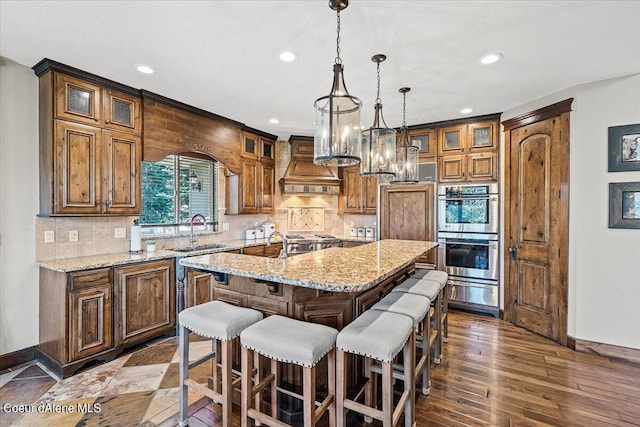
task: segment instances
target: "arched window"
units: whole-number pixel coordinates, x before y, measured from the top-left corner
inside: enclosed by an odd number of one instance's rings
[[[209,158],[191,154],[189,155],[170,155],[158,162],[142,161],[142,214],[140,220],[144,230],[144,234],[169,234],[187,230],[190,219],[197,214],[202,214],[210,225],[209,229],[217,231],[218,215],[218,162]],[[193,222],[202,222],[199,218]]]

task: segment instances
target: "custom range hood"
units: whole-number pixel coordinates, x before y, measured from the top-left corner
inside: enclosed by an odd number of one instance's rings
[[[313,195],[337,195],[340,191],[340,180],[334,171],[328,167],[313,163],[314,147],[314,142],[313,137],[293,135],[288,139],[291,146],[291,159],[283,177],[279,181],[282,194]]]

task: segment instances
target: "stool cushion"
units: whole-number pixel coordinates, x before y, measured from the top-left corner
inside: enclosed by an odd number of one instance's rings
[[[215,300],[210,302],[194,306],[181,311],[178,316],[180,325],[204,337],[227,341],[234,339],[247,327],[261,320],[263,317],[262,313],[256,310],[238,307],[224,302]]]
[[[411,278],[406,280],[400,285],[392,289],[392,293],[402,292],[420,295],[429,298],[432,302],[437,299],[441,289],[439,283],[428,279],[413,279]]]
[[[448,275],[446,272],[435,270],[431,270],[422,278],[435,281],[439,283],[442,289],[446,286],[448,279]]]
[[[416,268],[415,273],[409,278],[419,279],[423,279],[429,272],[433,271],[433,270],[421,268],[417,269]]]
[[[422,322],[430,308],[430,299],[422,295],[399,292],[392,292],[385,297],[380,301],[370,308],[371,310],[375,310],[391,312],[401,314],[408,316],[412,319],[414,326]]]
[[[240,339],[242,345],[271,359],[287,363],[292,363],[306,367],[314,367],[331,349],[335,348],[336,337],[338,333],[336,329],[322,325],[293,319],[277,315],[273,315],[253,325],[241,332]]]
[[[409,316],[385,311],[368,310],[340,331],[337,338],[336,347],[343,351],[369,357],[384,362],[390,362],[403,348],[413,329],[413,322]]]

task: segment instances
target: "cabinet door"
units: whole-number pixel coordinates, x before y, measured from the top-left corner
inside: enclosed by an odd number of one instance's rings
[[[283,243],[278,243],[267,246],[265,244],[265,250],[264,254],[266,257],[273,258],[277,258],[279,255],[283,247]]]
[[[140,108],[141,104],[140,99],[134,96],[113,90],[109,89],[103,90],[104,106],[104,128],[140,135],[141,125],[141,112]]]
[[[101,155],[101,130],[95,127],[56,120],[55,125],[54,197],[54,214],[93,214],[101,212]]]
[[[338,330],[342,329],[353,320],[353,302],[350,298],[341,300],[333,298],[319,298],[307,302],[294,304],[294,314],[295,318],[309,322],[320,324],[332,327]]]
[[[175,326],[175,285],[174,268],[173,261],[160,261],[119,268],[117,274],[119,299],[118,318],[119,342],[125,344],[140,341],[165,332]]]
[[[365,178],[361,178],[362,182],[362,206],[361,213],[375,215],[377,208],[378,184],[378,179],[375,177],[367,177]]]
[[[101,286],[74,291],[69,294],[69,361],[75,360],[113,348],[113,335],[112,320],[113,316],[112,305],[112,286],[109,284]]]
[[[73,121],[100,127],[101,125],[101,87],[83,80],[62,74],[55,73],[55,110],[56,118]]]
[[[359,316],[368,310],[380,300],[381,296],[380,291],[377,286],[374,288],[363,292],[356,297],[355,302],[356,311],[355,316]]]
[[[467,181],[484,181],[497,180],[497,153],[474,153],[467,156]]]
[[[190,268],[186,269],[185,296],[185,308],[212,301],[214,297],[214,281],[213,274],[200,272]]]
[[[339,172],[341,176],[342,182],[341,194],[339,201],[339,213],[360,213],[361,205],[361,178],[359,172],[359,166],[355,167],[350,167],[340,168]]]
[[[260,256],[265,256],[265,245],[256,245],[258,246],[245,247],[243,250],[243,254],[247,255]]]
[[[497,123],[494,121],[486,121],[470,124],[468,126],[468,136],[467,134],[468,149],[470,152],[481,150],[495,149],[497,145]]]
[[[105,212],[116,214],[139,214],[141,210],[141,176],[141,144],[140,137],[129,134],[111,131],[104,131],[105,153],[105,172],[106,191]]]
[[[274,142],[270,140],[260,138],[260,151],[261,149],[260,158],[263,160],[268,160],[275,161],[275,151]]]
[[[242,175],[240,176],[242,193],[241,195],[241,199],[240,213],[258,213],[259,209],[259,198],[258,165],[259,165],[257,161],[249,160],[244,160],[242,167]]]
[[[466,144],[466,125],[457,125],[444,128],[440,128],[438,133],[439,149],[439,154],[450,154],[461,153],[465,150]]]
[[[274,209],[275,178],[274,166],[272,162],[261,162],[260,172],[261,174],[261,189],[260,193],[261,197],[261,203],[259,207],[262,213],[272,213]]]
[[[244,132],[243,135],[242,151],[241,153],[243,157],[258,159],[259,155],[259,141],[257,136],[249,133]]]
[[[420,160],[431,160],[436,155],[437,149],[437,135],[435,129],[424,129],[420,130],[416,130],[409,132],[409,139],[412,145],[419,147],[418,155]]]
[[[464,181],[465,177],[464,163],[465,161],[465,155],[449,155],[440,157],[439,172],[440,176],[438,181],[442,182],[459,182]]]

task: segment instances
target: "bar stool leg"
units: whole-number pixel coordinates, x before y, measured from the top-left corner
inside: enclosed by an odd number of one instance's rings
[[[442,340],[442,321],[441,323],[442,296],[443,292],[441,290],[436,301],[434,305],[435,311],[434,315],[435,319],[435,325],[437,332],[436,339],[434,347],[434,358],[433,362],[436,364],[441,364]]]
[[[448,341],[448,310],[449,296],[448,283],[444,285],[443,298],[443,315],[445,316],[444,325],[444,331],[443,342],[447,343]]]
[[[345,401],[347,381],[346,382],[347,374],[345,360],[345,352],[337,348],[336,353],[336,369],[337,373],[336,390],[336,421],[337,427],[345,427],[346,425],[344,399]]]
[[[427,317],[423,323],[422,334],[422,352],[426,357],[425,365],[423,369],[422,376],[422,394],[426,396],[430,394],[430,366],[431,356],[430,341],[431,329],[430,322],[427,314]]]
[[[232,407],[232,396],[233,392],[232,379],[232,356],[233,340],[221,342],[221,349],[222,371],[221,375],[222,383],[222,411],[223,427],[231,427]]]
[[[393,361],[382,363],[382,401],[383,419],[382,421],[383,427],[392,427],[393,425]],[[409,362],[413,364],[413,361]]]
[[[251,379],[252,377],[251,368],[253,365],[253,351],[243,346],[241,350],[241,363],[242,367],[241,380],[241,427],[249,427],[248,411],[252,405],[252,383]]]
[[[329,406],[329,427],[336,427],[336,407],[335,403],[336,395],[336,366],[335,349],[332,349],[329,353],[327,358],[328,366],[328,393],[333,396],[333,404]]]
[[[180,417],[179,426],[182,427],[187,426],[188,410],[188,387],[185,383],[185,381],[188,377],[189,357],[189,336],[190,330],[182,325],[180,328],[179,348],[180,360],[179,368],[180,366]]]
[[[403,358],[404,366],[404,392],[408,394],[408,397],[405,402],[405,427],[414,427],[415,423],[415,376],[414,372],[415,360],[415,334],[412,333],[407,341],[405,345]]]
[[[376,374],[371,371],[372,365],[373,364],[372,359],[368,357],[364,357],[363,366],[364,371],[364,375],[367,380],[364,391],[365,403],[368,407],[376,407],[376,396],[377,388],[375,382]],[[365,415],[364,419],[365,423],[371,423],[373,420],[373,418]]]
[[[303,367],[303,403],[304,421],[304,425],[310,427],[315,425],[315,396],[316,384],[315,367],[310,368],[308,367]]]
[[[279,377],[280,375],[279,370],[278,361],[271,359],[271,372],[274,377],[273,381],[270,387],[271,389],[271,416],[277,419],[278,417],[278,393],[277,388],[279,384]]]

